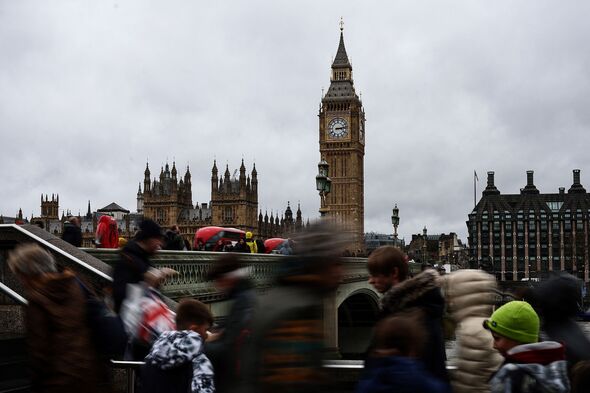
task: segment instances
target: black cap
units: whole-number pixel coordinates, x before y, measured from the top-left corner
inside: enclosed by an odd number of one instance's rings
[[[161,229],[160,225],[152,220],[148,219],[144,219],[139,226],[140,230],[136,236],[136,240],[143,240],[153,238],[163,238],[164,236]]]

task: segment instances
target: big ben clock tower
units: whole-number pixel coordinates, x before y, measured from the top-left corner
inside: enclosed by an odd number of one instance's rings
[[[352,67],[346,52],[343,36],[343,25],[341,21],[340,31],[340,39],[337,53],[332,64],[331,81],[328,91],[322,98],[319,114],[319,133],[320,155],[329,165],[329,176],[332,180],[332,188],[326,199],[327,216],[334,222],[346,233],[351,235],[352,242],[348,250],[355,253],[359,250],[364,250],[364,162],[365,140],[365,114],[360,98],[355,92],[352,75]]]

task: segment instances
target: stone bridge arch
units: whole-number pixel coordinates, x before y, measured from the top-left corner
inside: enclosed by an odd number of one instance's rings
[[[338,350],[341,356],[346,359],[357,359],[362,358],[369,344],[378,315],[379,306],[379,295],[366,281],[344,284],[337,293],[335,301],[336,308],[335,312],[337,320],[337,328],[335,334]]]

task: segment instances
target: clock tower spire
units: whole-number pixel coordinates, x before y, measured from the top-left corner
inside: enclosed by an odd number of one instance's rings
[[[336,55],[331,66],[331,74],[330,87],[322,98],[319,114],[319,134],[320,156],[329,163],[329,176],[332,180],[332,191],[327,195],[326,204],[327,216],[340,227],[342,231],[350,235],[352,239],[348,251],[356,253],[360,250],[364,250],[364,157],[365,135],[365,113],[360,99],[355,91],[352,72],[352,65],[348,57],[344,43],[343,28],[342,20],[340,26],[340,39]]]

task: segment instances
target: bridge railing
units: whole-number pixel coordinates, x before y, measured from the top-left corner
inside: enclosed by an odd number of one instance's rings
[[[185,251],[158,251],[151,259],[155,266],[159,268],[167,267],[176,270],[179,274],[171,277],[165,282],[162,288],[165,295],[175,299],[189,296],[198,298],[204,301],[213,301],[222,296],[215,288],[212,282],[207,281],[207,274],[213,262],[223,254],[215,252]],[[245,254],[239,254],[244,264],[250,267],[250,276],[257,287],[264,288],[272,285],[280,270],[280,266],[295,257],[269,254]],[[365,258],[342,258],[344,266],[344,282],[365,281],[368,277]],[[119,250],[82,248],[82,250],[112,266],[119,260]]]

